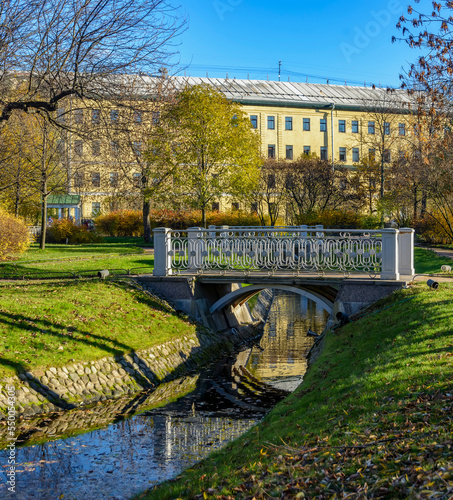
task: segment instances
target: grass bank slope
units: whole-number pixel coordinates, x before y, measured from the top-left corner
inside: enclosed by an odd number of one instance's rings
[[[262,423],[223,450],[185,472],[175,481],[164,484],[139,496],[146,499],[202,498],[234,499],[307,498],[325,499],[348,498],[360,499],[377,498],[452,498],[453,491],[453,286],[445,284],[437,291],[420,286],[398,292],[376,305],[373,311],[359,320],[327,334],[322,352],[309,371],[299,389],[273,410]]]
[[[0,377],[9,376],[20,371],[62,366],[74,362],[89,361],[148,348],[194,332],[197,327],[176,314],[141,291],[133,288],[126,281],[72,280],[74,281],[0,282]]]

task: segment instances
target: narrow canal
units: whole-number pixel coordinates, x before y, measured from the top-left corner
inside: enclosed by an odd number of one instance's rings
[[[175,381],[151,393],[143,393],[86,409],[79,409],[38,419],[24,420],[18,424],[20,446],[17,450],[16,493],[8,492],[6,482],[7,452],[0,450],[0,499],[74,500],[127,499],[157,483],[175,476],[185,468],[239,436],[260,420],[271,408],[299,385],[306,370],[306,355],[315,340],[306,334],[309,329],[320,334],[324,327],[328,314],[311,301],[298,295],[278,293],[274,300],[260,341],[238,353],[236,357],[218,362],[201,373]]]

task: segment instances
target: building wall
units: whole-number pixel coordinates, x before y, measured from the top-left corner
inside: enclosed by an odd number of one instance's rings
[[[282,107],[265,105],[243,105],[244,110],[250,117],[257,116],[257,131],[260,135],[261,141],[261,153],[264,158],[269,158],[268,146],[275,146],[275,159],[286,159],[286,146],[292,146],[294,160],[304,154],[304,147],[310,147],[310,153],[321,157],[321,148],[327,148],[327,159],[337,165],[352,168],[356,162],[353,161],[353,148],[359,148],[359,161],[368,156],[370,149],[374,148],[378,149],[376,144],[379,140],[378,133],[372,135],[368,133],[368,121],[374,121],[377,130],[375,114],[368,111],[348,110],[326,109]],[[387,119],[390,126],[390,134],[388,141],[392,159],[396,158],[397,152],[406,150],[410,127],[410,118],[406,115],[395,115]],[[405,136],[399,136],[399,123],[405,123]],[[340,148],[346,148],[346,161],[340,160]],[[275,129],[270,129],[268,125],[268,117],[274,117]],[[292,130],[287,130],[285,125],[287,117],[292,119]],[[358,131],[353,134],[352,127],[353,120],[358,122]],[[309,120],[310,131],[304,130],[304,119]],[[345,132],[341,132],[339,127],[340,121],[345,121]],[[321,131],[321,120],[325,120],[326,131]],[[332,115],[333,119],[333,159],[332,156]],[[377,152],[376,161],[380,160]]]

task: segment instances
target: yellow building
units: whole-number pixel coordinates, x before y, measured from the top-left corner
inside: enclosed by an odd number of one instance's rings
[[[295,159],[304,154],[314,154],[333,163],[336,168],[352,168],[366,158],[374,158],[378,162],[388,164],[410,147],[410,143],[414,138],[414,127],[411,117],[411,101],[404,91],[389,92],[385,89],[318,84],[248,80],[174,77],[170,79],[174,88],[181,88],[202,83],[212,85],[229,99],[239,103],[250,118],[252,125],[260,136],[261,154],[263,158]],[[113,128],[109,138],[97,136],[95,131],[90,140],[74,136],[68,139],[69,156],[74,168],[69,194],[81,195],[81,217],[90,217],[100,211],[108,211],[117,207],[115,200],[129,200],[130,207],[139,208],[140,204],[137,188],[140,182],[140,155],[135,154],[145,142],[147,133],[152,133],[152,129],[142,119],[142,112],[126,106],[120,110],[107,108],[103,110],[89,109],[71,111],[67,117],[73,121],[86,122],[96,130],[96,125],[108,122]],[[122,137],[120,122],[125,109],[134,116],[128,120],[135,125],[128,131],[129,148],[120,147],[118,139]],[[153,88],[156,79],[141,77],[144,81],[144,88]],[[227,203],[222,203],[222,208],[230,208]],[[143,98],[136,101],[143,107]],[[62,115],[67,114],[69,110],[62,110]]]

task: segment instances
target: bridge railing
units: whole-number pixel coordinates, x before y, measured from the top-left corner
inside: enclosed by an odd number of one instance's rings
[[[188,274],[197,274],[233,271],[248,274],[254,272],[266,272],[271,275],[282,272],[305,273],[317,273],[366,274],[383,279],[399,279],[400,275],[414,275],[413,256],[414,230],[409,228],[400,229],[364,230],[344,230],[324,229],[320,226],[310,227],[212,227],[205,229],[196,227],[181,231],[164,228],[154,228],[155,269],[153,275],[164,276],[181,273]]]

